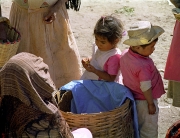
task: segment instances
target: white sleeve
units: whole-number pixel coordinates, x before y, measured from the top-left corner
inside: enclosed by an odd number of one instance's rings
[[[151,82],[152,81],[144,81],[140,82],[140,89],[144,92],[151,88],[152,87]]]

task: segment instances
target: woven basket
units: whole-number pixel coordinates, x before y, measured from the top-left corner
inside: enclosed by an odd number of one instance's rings
[[[10,58],[16,54],[19,44],[20,40],[20,33],[14,28],[9,26],[8,28],[7,35],[7,39],[10,41],[6,43],[0,43],[0,67],[2,67]]]
[[[59,104],[60,110],[63,116],[71,129],[80,128],[84,127],[89,129],[92,133],[93,134],[93,138],[134,138],[134,135],[132,111],[131,103],[129,99],[126,99],[125,103],[118,108],[115,109],[110,111],[97,113],[85,114],[73,114],[72,112],[62,111],[63,110],[67,110],[64,108],[66,108],[70,109],[70,105],[69,102],[70,102],[72,98],[72,94],[69,92],[68,92],[63,95]]]

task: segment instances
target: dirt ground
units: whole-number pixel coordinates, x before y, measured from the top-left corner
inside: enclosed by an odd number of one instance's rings
[[[78,46],[81,58],[88,56],[91,56],[91,46],[94,41],[93,34],[93,29],[97,20],[104,15],[108,15],[113,14],[122,20],[124,24],[126,29],[128,29],[129,25],[136,21],[143,20],[148,20],[154,25],[158,25],[164,28],[165,32],[164,34],[160,36],[158,43],[157,43],[155,52],[151,56],[155,63],[157,67],[161,72],[163,78],[163,72],[165,65],[170,45],[175,21],[175,19],[171,11],[174,6],[170,4],[167,0],[112,0],[82,0],[81,6],[78,12],[71,10],[68,11],[72,29]],[[166,98],[166,93],[159,100],[159,106],[160,110],[159,117],[159,138],[164,138],[168,128],[176,121],[180,119],[180,109],[175,107],[171,106],[171,100]],[[11,3],[6,0],[0,0],[2,6],[3,16],[8,17]],[[123,51],[128,46],[121,44],[123,42],[119,43],[119,48]],[[167,90],[167,81],[163,79],[165,90]],[[125,36],[122,41],[128,37]]]

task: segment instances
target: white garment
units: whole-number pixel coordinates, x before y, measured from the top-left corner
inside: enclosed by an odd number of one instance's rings
[[[61,3],[59,9],[56,13],[56,19],[50,24],[45,24],[43,20],[45,15],[47,14],[50,9],[48,7],[31,10],[28,9],[28,4],[24,5],[24,0],[14,0],[17,1],[12,3],[10,15],[10,20],[11,26],[15,28],[20,32],[21,36],[21,40],[19,44],[18,53],[22,52],[26,52],[31,53],[42,58],[44,62],[49,66],[49,71],[52,79],[56,86],[60,87],[73,80],[79,80],[81,76],[81,64],[80,57],[77,45],[70,25],[69,18],[65,3],[66,0],[60,0]]]
[[[158,138],[158,116],[159,114],[158,101],[154,99],[154,103],[156,107],[156,111],[154,115],[149,114],[147,101],[145,100],[138,100],[134,101],[136,102],[136,106],[138,115],[138,123],[140,135],[140,138]]]
[[[72,133],[74,137],[75,138],[93,138],[93,137],[90,131],[86,128],[79,128],[79,129],[72,131]]]
[[[56,0],[28,0],[29,9],[37,9],[41,7],[44,2],[45,2],[49,5],[53,5],[58,1]]]
[[[92,59],[90,60],[90,64],[96,68],[98,70],[103,71],[104,69],[104,65],[108,59],[112,56],[116,54],[121,54],[121,51],[117,48],[112,49],[108,51],[100,51],[96,45],[97,44],[93,44],[93,45],[92,49],[93,47]],[[81,77],[82,80],[86,80],[89,79],[93,80],[97,80],[100,78],[97,75],[91,72],[89,72],[86,70]],[[122,80],[122,75],[121,77],[120,69],[115,80],[115,82],[121,83],[123,82],[118,80]]]

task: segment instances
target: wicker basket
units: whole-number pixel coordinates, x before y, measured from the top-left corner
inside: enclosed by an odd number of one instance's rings
[[[19,44],[20,40],[20,35],[18,31],[14,28],[9,26],[8,28],[7,35],[7,39],[10,41],[6,43],[0,43],[0,67],[2,67],[12,56],[16,54]]]
[[[132,111],[131,103],[129,99],[126,99],[125,103],[121,106],[120,107],[110,111],[97,113],[85,114],[74,114],[71,112],[66,112],[68,111],[64,108],[66,108],[70,109],[70,105],[69,102],[70,102],[72,98],[72,94],[69,92],[68,92],[63,95],[59,104],[60,110],[63,116],[69,125],[71,129],[80,128],[84,127],[89,129],[92,133],[93,134],[93,138],[134,138],[134,135]],[[66,111],[62,111],[62,110],[66,110]]]

